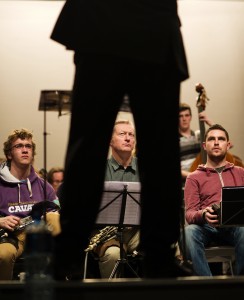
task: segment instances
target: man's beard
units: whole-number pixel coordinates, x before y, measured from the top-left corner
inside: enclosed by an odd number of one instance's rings
[[[208,155],[210,159],[211,160],[217,163],[224,160],[226,156],[226,154],[222,154],[217,156],[209,154]]]

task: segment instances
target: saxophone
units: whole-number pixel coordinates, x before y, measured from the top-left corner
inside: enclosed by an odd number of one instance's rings
[[[118,228],[117,226],[106,226],[106,227],[100,230],[99,230],[98,234],[94,235],[90,240],[88,247],[85,250],[85,252],[92,251],[95,247],[108,241],[116,237],[117,236]]]

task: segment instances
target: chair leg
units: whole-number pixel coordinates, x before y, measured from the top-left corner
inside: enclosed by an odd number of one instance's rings
[[[225,275],[229,275],[234,276],[233,268],[233,264],[231,259],[222,263],[222,274]]]
[[[87,277],[87,269],[88,255],[90,253],[86,252],[84,263],[84,268],[83,279],[86,279]]]
[[[232,276],[234,276],[233,267],[232,261],[230,258],[229,264],[231,275]]]

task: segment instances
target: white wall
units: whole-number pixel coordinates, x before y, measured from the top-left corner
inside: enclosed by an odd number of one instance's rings
[[[0,122],[1,126],[0,137],[1,151],[3,143],[10,131],[16,128],[24,127],[33,131],[34,137],[37,144],[37,155],[35,161],[36,168],[42,168],[44,165],[43,147],[44,148],[43,134],[44,130],[44,115],[43,111],[38,111],[41,90],[53,90],[57,89],[70,90],[72,85],[74,70],[72,52],[66,51],[64,47],[53,41],[49,38],[55,21],[64,2],[60,1],[51,2],[47,1],[0,1],[0,34],[1,38],[0,57],[0,70],[1,78],[0,83],[1,115]],[[63,116],[58,119],[58,112],[47,112],[47,150],[47,163],[48,169],[52,166],[63,166],[68,133],[70,115]]]
[[[210,99],[206,107],[206,111],[212,120],[223,125],[229,132],[235,147],[230,151],[244,159],[244,120],[243,116],[244,110],[244,39],[243,31],[244,25],[244,1],[209,1],[205,0],[201,1],[194,0],[190,1],[184,0],[178,1],[182,25],[182,30],[186,49],[190,72],[190,79],[186,80],[182,85],[181,100],[190,104],[194,110],[197,94],[195,91],[195,84],[201,82],[204,86]],[[197,111],[196,107],[193,122],[194,128],[198,128]]]
[[[44,166],[43,150],[44,146],[44,111],[38,111],[41,90],[71,90],[74,72],[73,59],[73,53],[49,38],[53,27],[63,5],[65,1],[0,1],[0,34],[1,38],[0,55],[0,106],[1,110],[0,125],[0,156],[3,156],[2,145],[10,131],[14,129],[24,127],[33,131],[37,147],[37,153],[35,164],[38,169]],[[236,1],[178,0],[179,12],[182,23],[182,31],[185,43],[190,72],[190,78],[182,84],[181,100],[193,106],[193,127],[198,129],[197,108],[194,112],[197,94],[195,90],[195,84],[200,81],[204,86],[210,99],[206,107],[208,115],[216,122],[223,124],[229,132],[234,145],[232,152],[244,158],[244,123],[242,115],[244,113],[243,94],[244,70],[244,39],[243,35],[244,21],[244,1]],[[58,112],[47,112],[47,168],[58,165],[63,166],[68,134],[70,114],[58,117]]]

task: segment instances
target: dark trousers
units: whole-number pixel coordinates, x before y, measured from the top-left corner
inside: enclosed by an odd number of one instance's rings
[[[64,182],[61,198],[62,207],[61,212],[61,222],[62,232],[58,239],[57,260],[68,268],[73,264],[77,266],[82,260],[83,250],[87,247],[89,235],[94,227],[103,189],[105,165],[113,126],[125,94],[128,94],[136,128],[137,152],[139,171],[142,185],[141,194],[141,240],[140,247],[145,254],[147,265],[152,265],[153,261],[158,272],[163,268],[163,263],[173,256],[170,246],[178,240],[180,228],[181,189],[180,162],[178,132],[178,112],[180,82],[176,68],[171,59],[164,65],[157,64],[104,55],[76,54],[75,58],[76,70],[73,90],[72,111],[69,140],[66,158]]]

